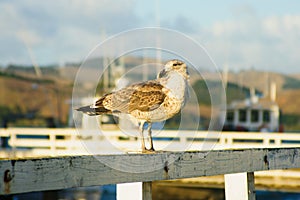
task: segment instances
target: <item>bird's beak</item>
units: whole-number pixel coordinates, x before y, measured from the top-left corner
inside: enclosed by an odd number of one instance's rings
[[[159,73],[157,78],[160,78],[166,75],[166,70],[164,68],[161,72],[160,70],[160,73]]]

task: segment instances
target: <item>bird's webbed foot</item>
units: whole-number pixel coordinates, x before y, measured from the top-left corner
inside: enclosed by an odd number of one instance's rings
[[[142,149],[142,153],[154,153],[155,151],[156,150],[152,147],[149,149],[146,148]]]

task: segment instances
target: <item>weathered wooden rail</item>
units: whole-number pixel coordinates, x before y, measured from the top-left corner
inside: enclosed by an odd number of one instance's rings
[[[235,199],[235,195],[243,195],[236,198],[237,199],[255,199],[254,180],[253,172],[267,170],[300,168],[300,147],[298,148],[267,148],[228,150],[198,151],[176,152],[158,152],[150,154],[143,154],[137,153],[131,154],[109,155],[103,155],[93,156],[89,155],[81,156],[71,156],[43,158],[8,160],[0,160],[0,179],[2,182],[0,185],[0,194],[12,194],[29,192],[61,189],[77,187],[138,182],[144,182],[143,188],[145,192],[143,194],[144,199],[151,198],[151,181],[164,180],[227,174],[245,173],[244,180],[239,185],[244,185],[243,192],[237,193],[236,189],[228,186],[236,175],[226,175],[225,180],[226,198],[230,199]],[[105,164],[102,160],[107,160],[112,161],[113,166]]]

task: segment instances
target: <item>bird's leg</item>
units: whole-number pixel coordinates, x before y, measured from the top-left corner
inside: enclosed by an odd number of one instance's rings
[[[142,150],[143,152],[147,151],[146,147],[145,146],[145,141],[143,133],[144,129],[144,123],[146,122],[143,121],[141,122],[140,123],[140,127],[139,128],[142,144]]]
[[[152,129],[152,123],[150,122],[148,122],[148,128],[147,129],[150,142],[150,149],[147,150],[151,151],[155,151],[153,145],[152,132],[151,127]]]

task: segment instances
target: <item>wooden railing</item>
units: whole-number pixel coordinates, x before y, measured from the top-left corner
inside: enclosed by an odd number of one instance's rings
[[[40,191],[99,185],[143,182],[142,186],[143,192],[135,191],[137,198],[133,195],[131,199],[151,199],[151,181],[166,180],[205,176],[220,175],[225,174],[225,189],[226,199],[255,199],[254,179],[253,172],[265,170],[300,168],[300,148],[258,148],[256,149],[222,150],[205,151],[157,152],[149,154],[134,153],[130,154],[108,155],[100,155],[94,156],[90,155],[19,159],[0,160],[0,179],[2,182],[0,185],[0,194],[12,194],[36,191]],[[118,198],[122,200],[122,193],[118,193]],[[104,161],[112,161],[112,166]]]

